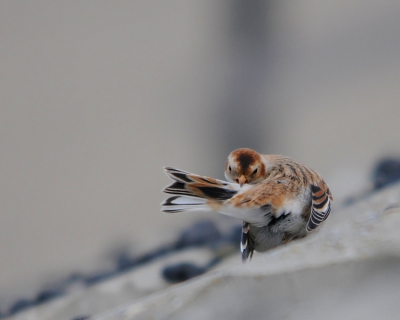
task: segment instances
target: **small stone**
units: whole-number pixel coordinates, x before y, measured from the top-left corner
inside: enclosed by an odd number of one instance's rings
[[[65,293],[64,292],[61,288],[59,289],[57,289],[53,288],[54,289],[47,289],[40,292],[38,294],[35,300],[35,302],[39,304],[44,303],[61,296]]]
[[[175,283],[180,282],[187,280],[204,273],[208,270],[203,267],[198,266],[193,263],[187,262],[179,263],[167,266],[162,270],[162,274],[165,280]]]
[[[400,159],[394,159],[386,158],[379,161],[374,170],[373,175],[373,182],[376,189],[380,189],[386,186],[395,182],[400,181]]]

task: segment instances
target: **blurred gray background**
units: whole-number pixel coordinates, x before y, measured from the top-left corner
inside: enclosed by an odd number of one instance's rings
[[[0,188],[0,301],[6,303],[19,296],[34,294],[44,283],[55,280],[73,271],[90,272],[110,263],[113,253],[126,247],[139,254],[175,239],[181,229],[196,220],[213,214],[166,215],[159,212],[159,204],[165,197],[160,191],[169,181],[162,171],[162,166],[172,166],[196,173],[222,178],[225,159],[231,150],[241,147],[251,147],[261,152],[287,155],[313,168],[326,178],[337,203],[367,186],[371,169],[376,160],[386,155],[399,156],[400,82],[400,1],[259,1],[247,2],[235,0],[213,1],[0,1]]]

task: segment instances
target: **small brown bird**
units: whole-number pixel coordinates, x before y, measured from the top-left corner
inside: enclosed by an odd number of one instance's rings
[[[330,190],[321,176],[314,171],[286,157],[278,155],[262,155],[251,149],[239,149],[232,152],[227,159],[225,170],[225,177],[232,182],[227,182],[193,174],[169,167],[165,168],[166,174],[176,181],[162,191],[175,195],[167,199],[161,204],[163,212],[214,211],[243,220],[241,247],[242,257],[244,261],[253,255],[254,250],[262,252],[295,239],[304,237],[318,228],[329,215],[333,199]]]

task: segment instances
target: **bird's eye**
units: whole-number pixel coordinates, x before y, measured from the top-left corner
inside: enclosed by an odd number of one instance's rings
[[[256,168],[253,172],[253,174],[256,174],[258,170],[258,168]]]
[[[230,172],[231,170],[231,166],[230,165],[228,169],[229,169]]]

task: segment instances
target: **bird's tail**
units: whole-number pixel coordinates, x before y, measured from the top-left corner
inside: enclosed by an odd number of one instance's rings
[[[224,201],[234,196],[240,189],[240,185],[206,177],[197,175],[169,167],[164,168],[166,174],[175,181],[163,190],[163,192],[174,195],[165,200],[161,205],[162,206],[161,211],[169,213],[192,211],[209,211],[214,210]]]

